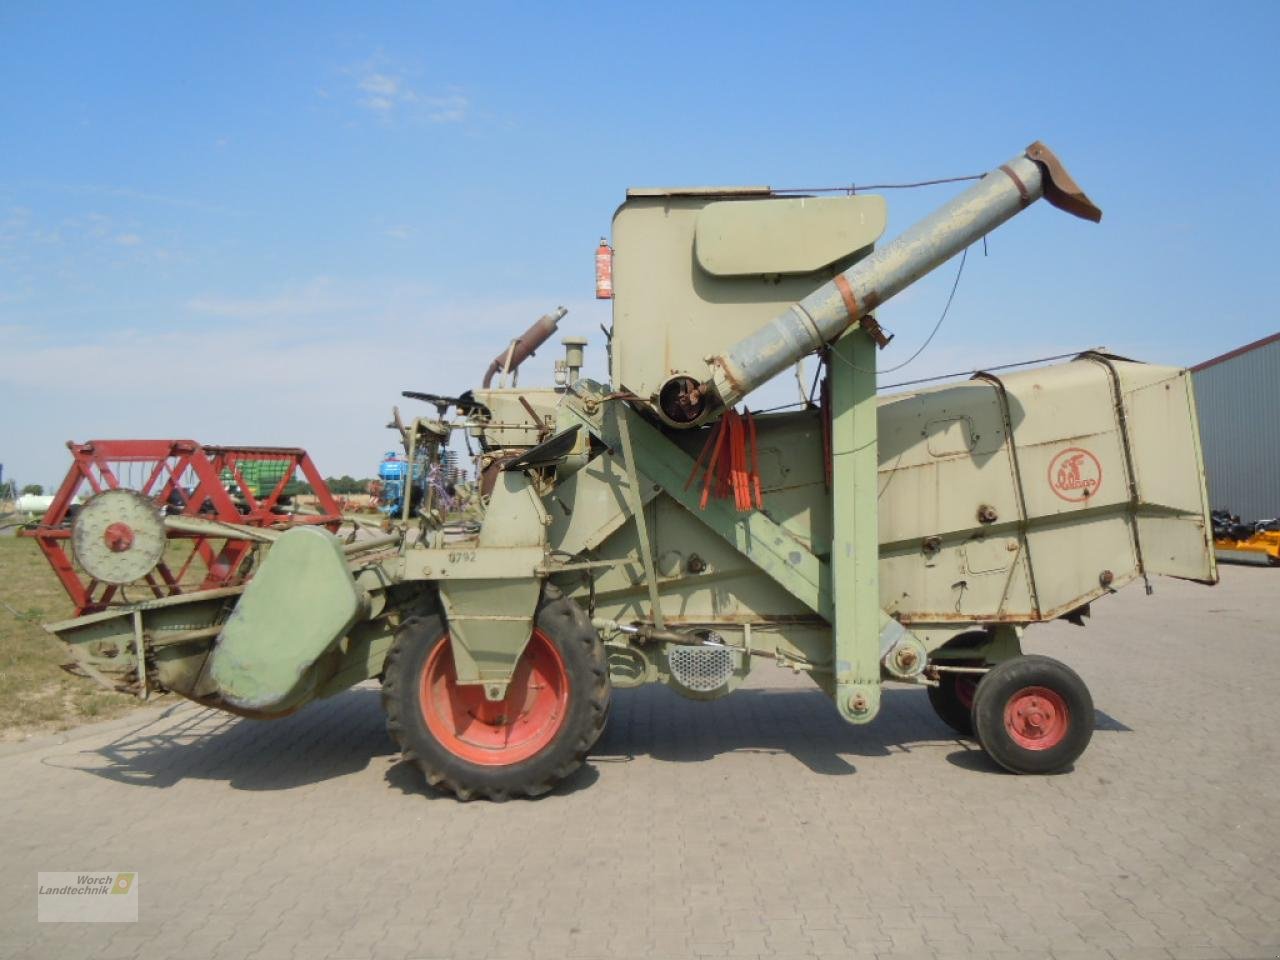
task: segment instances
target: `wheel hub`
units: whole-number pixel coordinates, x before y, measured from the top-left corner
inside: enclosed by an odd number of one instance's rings
[[[1064,698],[1055,691],[1045,687],[1026,687],[1014,693],[1007,702],[1004,715],[1006,729],[1017,744],[1029,750],[1046,750],[1058,745],[1066,735],[1070,722],[1069,713]]]
[[[163,559],[166,543],[166,532],[160,508],[154,500],[144,494],[123,487],[101,491],[85,502],[72,524],[71,547],[74,558],[87,574],[102,583],[118,585],[128,584],[148,576]]]
[[[133,544],[135,539],[133,530],[128,524],[117,522],[108,526],[104,533],[104,541],[108,549],[114,553],[121,553],[127,551]]]
[[[421,675],[420,705],[427,728],[446,749],[463,760],[487,766],[511,765],[530,758],[551,743],[563,725],[568,713],[569,682],[564,663],[554,643],[541,631],[535,629],[514,672],[505,697],[499,701],[488,701],[482,685],[459,685],[453,660],[451,640],[446,636],[429,653]]]

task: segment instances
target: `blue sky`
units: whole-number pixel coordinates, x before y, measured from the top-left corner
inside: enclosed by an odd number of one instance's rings
[[[370,475],[390,437],[382,428],[402,389],[458,391],[475,384],[490,356],[538,315],[560,303],[570,307],[561,331],[590,335],[589,374],[605,379],[599,329],[609,309],[593,300],[592,250],[629,184],[762,183],[789,188],[984,173],[1038,138],[1051,145],[1106,214],[1096,227],[1039,206],[992,234],[987,257],[971,254],[953,308],[932,346],[894,378],[905,379],[1100,345],[1153,362],[1190,364],[1279,329],[1271,284],[1280,218],[1279,4],[605,4],[203,5],[26,5],[0,4],[0,463],[21,482],[55,483],[67,466],[64,440],[111,436],[186,436],[212,443],[305,444],[326,473]],[[952,263],[881,310],[880,321],[898,336],[880,359],[885,367],[909,358],[935,323],[955,274]],[[889,193],[891,235],[946,199],[955,187]],[[557,347],[532,360],[523,382],[547,378]]]

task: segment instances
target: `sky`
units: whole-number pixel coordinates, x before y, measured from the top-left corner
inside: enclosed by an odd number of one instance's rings
[[[882,384],[1100,346],[1146,361],[1187,366],[1280,329],[1272,288],[1280,218],[1280,4],[723,3],[681,4],[228,4],[0,4],[0,459],[8,479],[54,485],[70,465],[64,442],[109,437],[186,437],[208,443],[305,445],[324,474],[370,476],[390,442],[389,414],[405,389],[454,394],[477,384],[489,360],[536,317],[562,303],[569,311],[559,331],[589,336],[587,376],[607,380],[601,331],[610,305],[594,299],[593,254],[628,186],[738,183],[807,188],[981,174],[1043,139],[1105,213],[1096,227],[1037,203],[970,253],[948,317],[926,351]],[[956,274],[954,261],[881,308],[878,319],[896,338],[879,358],[883,369],[907,361],[936,324]],[[890,237],[962,189],[942,186],[888,193]],[[521,383],[549,383],[555,341],[525,365]],[[794,398],[794,381],[785,375],[750,399],[755,406]]]

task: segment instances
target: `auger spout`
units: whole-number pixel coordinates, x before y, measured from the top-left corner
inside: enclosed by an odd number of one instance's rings
[[[771,322],[709,361],[712,367],[711,388],[725,407],[731,406],[802,357],[823,347],[886,301],[1042,197],[1061,210],[1096,223],[1103,214],[1078,187],[1051,150],[1038,141],[1016,157],[1001,165],[948,203],[775,318]]]

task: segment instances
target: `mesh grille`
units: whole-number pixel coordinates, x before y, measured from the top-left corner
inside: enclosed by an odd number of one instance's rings
[[[723,647],[707,646],[671,646],[668,652],[668,661],[671,673],[677,682],[686,689],[697,692],[711,692],[725,686],[734,674],[735,660],[733,651]]]

